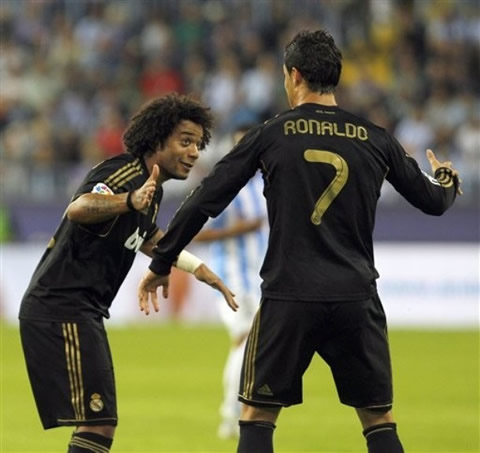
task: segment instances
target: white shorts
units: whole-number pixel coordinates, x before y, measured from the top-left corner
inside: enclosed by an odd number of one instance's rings
[[[252,324],[255,315],[258,309],[260,302],[260,296],[256,294],[254,295],[250,294],[240,295],[236,294],[235,299],[239,306],[237,312],[234,312],[228,305],[223,298],[216,301],[217,302],[221,319],[228,331],[231,338],[234,339],[244,335],[248,333]]]

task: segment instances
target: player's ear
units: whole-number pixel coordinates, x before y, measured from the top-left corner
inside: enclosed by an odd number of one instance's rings
[[[290,73],[292,79],[295,85],[296,85],[300,84],[303,80],[303,77],[299,70],[296,67],[292,67],[292,69]]]

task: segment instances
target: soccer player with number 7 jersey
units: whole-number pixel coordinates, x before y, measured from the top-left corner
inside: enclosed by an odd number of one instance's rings
[[[167,285],[171,264],[210,217],[215,217],[223,210],[258,169],[262,171],[270,230],[269,245],[260,275],[262,279],[262,301],[249,335],[244,356],[239,398],[245,405],[240,420],[240,436],[237,453],[273,453],[273,431],[281,408],[302,403],[302,377],[316,352],[330,366],[340,401],[355,409],[362,426],[369,453],[403,453],[392,411],[393,399],[391,365],[385,315],[376,288],[377,272],[375,268],[372,237],[376,209],[382,185],[385,179],[412,205],[430,215],[441,215],[453,204],[461,182],[450,162],[439,162],[431,150],[426,151],[434,177],[422,172],[417,163],[387,131],[337,106],[334,92],[341,75],[342,56],[330,34],[322,30],[300,32],[286,45],[283,68],[286,94],[291,108],[252,130],[221,160],[177,212],[164,236],[156,246],[150,269],[140,283],[139,294],[141,304],[147,305],[157,287]]]

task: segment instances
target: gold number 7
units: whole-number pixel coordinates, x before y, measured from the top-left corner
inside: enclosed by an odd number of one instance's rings
[[[335,176],[329,185],[320,196],[315,205],[311,218],[313,224],[318,225],[321,223],[323,215],[330,205],[340,192],[348,180],[349,171],[347,162],[339,155],[333,152],[323,150],[307,149],[304,153],[304,158],[307,162],[318,163],[322,163],[331,165],[335,168],[336,172]]]

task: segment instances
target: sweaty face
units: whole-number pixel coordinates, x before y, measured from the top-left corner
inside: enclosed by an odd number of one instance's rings
[[[186,179],[189,173],[199,156],[199,149],[203,135],[203,129],[200,125],[188,120],[182,120],[176,127],[163,146],[156,154],[158,164],[160,168],[160,172],[164,179]]]

